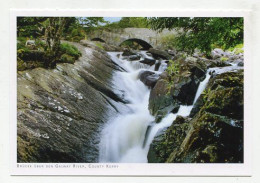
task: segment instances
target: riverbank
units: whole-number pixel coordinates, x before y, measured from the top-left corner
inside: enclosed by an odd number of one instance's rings
[[[125,102],[113,92],[110,82],[114,71],[122,69],[114,64],[106,53],[102,50],[84,46],[78,43],[71,43],[79,49],[82,55],[74,64],[64,63],[58,63],[55,69],[51,69],[37,68],[29,70],[17,72],[17,154],[18,162],[98,162],[99,140],[100,129],[108,117],[108,115],[114,115],[118,112],[113,103],[118,102]]]
[[[243,162],[243,53],[233,54],[213,49],[211,60],[198,55],[189,56],[180,52],[151,49],[147,51],[135,51],[126,49],[122,52],[105,52],[109,51],[121,51],[121,48],[112,47],[103,43],[98,44],[90,41],[82,41],[78,43],[65,42],[75,46],[83,54],[74,64],[64,63],[58,63],[55,69],[36,68],[24,71],[18,71],[18,127],[18,162],[85,162],[92,163],[96,162],[157,163],[169,162],[173,163],[180,162],[188,163],[225,162],[239,163]]]

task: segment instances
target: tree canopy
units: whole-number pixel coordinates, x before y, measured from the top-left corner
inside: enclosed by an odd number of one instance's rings
[[[147,22],[146,18],[142,17],[123,17],[119,20],[121,21],[111,23],[107,22],[106,23],[103,27],[100,28],[132,28],[130,27],[139,28],[149,28],[148,22]]]
[[[243,43],[243,18],[225,17],[194,17],[196,18],[188,17],[153,17],[151,18],[147,18],[148,22],[152,29],[160,31],[164,29],[168,29],[170,30],[175,29],[179,31],[179,36],[176,37],[176,44],[180,50],[186,51],[192,53],[197,47],[201,52],[209,53],[212,49],[216,47],[220,47],[224,49],[227,49],[236,45]]]

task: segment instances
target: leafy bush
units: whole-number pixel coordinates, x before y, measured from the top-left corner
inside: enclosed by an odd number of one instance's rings
[[[70,31],[66,34],[65,39],[70,41],[77,42],[78,42],[83,39],[86,39],[86,35],[85,31],[81,28],[77,27],[78,28],[72,27],[70,27],[69,30]]]
[[[243,47],[244,49],[244,44],[239,44],[234,47],[228,49],[228,51],[230,51],[236,54],[243,53],[244,51]]]
[[[221,57],[220,60],[223,61],[227,61],[228,59],[228,57]]]
[[[180,66],[177,62],[175,62],[172,60],[169,61],[169,65],[166,70],[166,71],[170,77],[171,76],[178,75],[179,74]]]
[[[61,57],[60,61],[64,63],[71,63],[71,64],[75,63],[75,58],[67,54],[63,54]]]
[[[25,44],[27,40],[27,38],[25,37],[17,37],[17,41],[21,42],[19,43],[24,43]]]
[[[180,72],[180,65],[178,61],[179,60],[173,61],[174,60],[169,60],[169,62],[168,66],[166,70],[168,76],[167,83],[167,91],[168,89],[167,95],[171,94],[170,93],[170,91],[174,83],[173,84],[174,77],[178,76]]]
[[[76,59],[77,59],[81,56],[81,52],[79,52],[79,50],[73,45],[67,43],[63,43],[60,45],[60,49],[62,54],[66,53],[66,54],[75,58]]]
[[[225,50],[238,44],[243,43],[243,33],[244,31],[243,26],[244,22],[243,18],[239,17],[178,17],[151,17],[147,19],[153,30],[159,30],[161,31],[166,28],[170,30],[174,29],[178,31],[179,35],[177,38],[177,45],[182,51],[186,51],[192,54],[196,48],[205,53],[209,56],[212,49],[214,49],[213,45],[217,45]]]
[[[46,50],[47,48],[46,42],[39,39],[37,39],[35,40],[36,48],[39,50]]]
[[[167,49],[172,49],[177,48],[176,41],[176,36],[173,34],[170,34],[163,36],[160,41],[164,48]]]
[[[17,69],[18,71],[22,71],[27,69],[31,69],[39,67],[44,67],[44,63],[43,62],[35,61],[28,61],[30,62],[26,61],[21,60],[23,59],[18,58],[17,61]]]
[[[18,37],[17,40],[17,52],[19,49],[21,53],[21,50],[20,49],[24,50],[28,50],[29,49],[25,46],[27,39],[28,38],[22,37]]]
[[[33,50],[26,46],[25,45],[25,39],[17,43],[17,70],[20,71],[28,69],[32,69],[38,67],[49,67],[49,63],[52,58],[45,49],[46,48],[46,44],[44,41],[40,40],[36,40],[35,42],[36,46],[36,51],[35,49]],[[69,63],[75,63],[75,59],[76,61],[81,55],[81,54],[78,49],[74,46],[67,43],[61,43],[60,48],[59,55],[57,55],[58,62]]]

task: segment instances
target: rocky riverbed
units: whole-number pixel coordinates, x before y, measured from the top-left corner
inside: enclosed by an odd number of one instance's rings
[[[216,49],[212,51],[212,59],[207,59],[198,53],[191,56],[186,56],[173,50],[160,50],[152,48],[148,51],[141,51],[125,50],[102,43],[100,48],[90,41],[82,41],[78,43],[71,43],[79,49],[82,55],[74,64],[60,63],[53,69],[36,68],[31,70],[17,72],[17,142],[18,162],[100,162],[100,151],[106,155],[101,160],[108,162],[131,162],[131,156],[141,156],[134,159],[137,161],[153,163],[221,163],[226,162],[239,163],[243,162],[243,53],[236,54]],[[177,69],[171,74],[164,70],[171,64],[175,64]],[[118,122],[111,127],[107,127],[113,118]],[[121,154],[122,158],[109,154],[111,151]],[[105,51],[119,51],[116,55]],[[104,141],[106,149],[102,149],[102,141]],[[112,142],[117,147],[109,148]],[[118,130],[110,133],[106,130]],[[100,138],[106,137],[105,141]],[[123,133],[125,129],[127,133]]]
[[[180,59],[176,61],[180,66],[180,73],[174,77],[170,90],[167,89],[168,85],[169,77],[166,73],[160,77],[155,86],[151,92],[149,106],[151,113],[157,116],[157,123],[170,112],[176,113],[181,105],[192,105],[191,113],[187,116],[178,115],[170,126],[161,130],[156,136],[150,146],[148,154],[148,162],[155,163],[161,163],[165,162],[172,163],[224,163],[228,162],[235,163],[243,163],[243,108],[244,104],[243,93],[243,56],[234,55],[228,57],[227,61],[219,61],[213,51],[213,56],[214,60],[209,60],[205,59],[202,61],[198,58],[192,61]],[[196,96],[196,91],[200,89],[198,86],[203,80],[208,80],[205,88],[200,96]],[[217,63],[222,62],[222,64]]]

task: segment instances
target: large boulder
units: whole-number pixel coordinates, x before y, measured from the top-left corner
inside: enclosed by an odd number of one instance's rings
[[[146,58],[148,57],[145,58],[139,62],[145,64],[146,64],[151,66],[155,64],[156,62],[156,60],[151,58]]]
[[[147,86],[151,88],[153,88],[154,87],[156,83],[159,78],[159,74],[153,73],[155,72],[147,71],[140,71],[138,78],[140,78],[141,81]]]
[[[109,117],[109,115],[116,115],[118,111],[118,107],[124,106],[122,96],[115,93],[112,87],[111,80],[113,76],[113,70],[121,70],[110,58],[103,50],[83,46],[76,43],[72,43],[81,51],[82,55],[74,64],[60,63],[53,69],[36,68],[31,70],[21,71],[17,72],[17,162],[20,163],[61,162],[65,163],[74,162],[87,162],[91,163],[98,162],[99,152],[100,130]]]
[[[138,55],[131,55],[126,58],[130,61],[135,61],[140,60],[141,56],[137,54]]]
[[[215,49],[211,51],[211,57],[214,59],[221,58],[221,57],[226,55],[226,54],[223,50],[219,48],[215,48]]]
[[[138,54],[134,51],[130,49],[124,49],[122,55],[123,56],[128,56],[135,55]]]
[[[207,68],[220,67],[232,66],[231,65],[228,61],[222,61],[219,59],[214,60],[210,59],[202,58],[198,58],[197,62],[205,64]]]
[[[149,52],[154,56],[152,57],[159,58],[169,60],[173,58],[174,57],[167,52],[162,50],[151,48],[150,47]]]
[[[176,56],[177,52],[176,50],[167,50],[167,53],[172,56]]]
[[[171,126],[161,135],[152,142],[148,155],[148,162],[188,163],[243,163],[243,70],[240,71],[223,73],[210,79],[209,83],[205,91],[198,100],[199,105],[195,106],[196,110],[193,115],[189,116],[192,118],[185,118],[177,117]]]
[[[205,107],[207,100],[213,102],[208,106],[203,110],[216,114],[227,116],[230,118],[239,119],[243,119],[243,113],[238,112],[243,110],[243,101],[240,97],[241,97],[241,92],[243,92],[243,70],[238,70],[240,71],[235,71],[223,73],[219,75],[213,75],[213,78],[209,82],[207,87],[195,104],[192,110],[190,115],[191,117],[195,116],[200,109],[204,106]]]
[[[201,81],[205,78],[206,67],[203,63],[193,62],[187,62],[180,59],[174,63],[177,69],[176,73],[171,76],[166,72],[162,74],[154,87],[151,91],[149,101],[149,109],[151,114],[156,116],[158,123],[160,119],[169,112],[177,112],[180,105],[191,105],[193,102],[200,80]]]
[[[147,156],[149,164],[150,163],[162,163],[166,162],[173,150],[177,148],[181,145],[183,141],[186,136],[186,133],[189,128],[189,126],[190,118],[184,118],[181,116],[177,116],[176,120],[174,122],[169,128],[162,131],[161,133],[157,134],[152,143],[150,146],[149,151]]]

